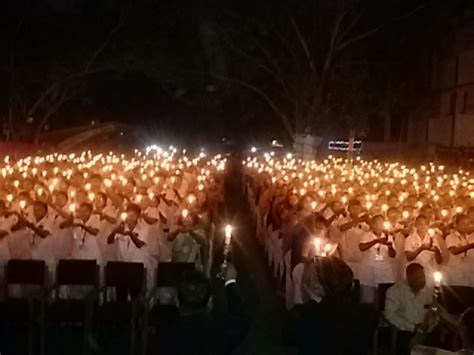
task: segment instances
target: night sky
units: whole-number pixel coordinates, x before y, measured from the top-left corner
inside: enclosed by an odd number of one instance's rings
[[[430,61],[444,31],[450,24],[452,19],[469,13],[469,1],[425,1],[420,0],[358,1],[252,1],[50,0],[17,0],[3,6],[1,25],[0,92],[0,114],[4,131],[10,123],[20,140],[29,140],[35,133],[92,122],[120,121],[145,128],[149,135],[172,137],[199,142],[219,141],[223,137],[236,137],[243,141],[266,140],[276,137],[286,141],[290,135],[281,117],[286,117],[292,129],[330,137],[346,137],[351,127],[368,140],[383,140],[383,119],[389,113],[392,124],[392,139],[398,140],[403,130],[403,119],[416,103],[414,97],[430,87]],[[331,36],[342,7],[344,12],[336,42],[347,45],[331,56],[329,71],[323,71],[331,46]],[[47,97],[35,105],[45,92]]]

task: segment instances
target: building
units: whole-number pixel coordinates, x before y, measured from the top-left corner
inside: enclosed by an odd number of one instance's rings
[[[421,144],[430,146],[431,150],[441,147],[457,148],[474,147],[474,16],[463,16],[461,20],[457,19],[450,23],[449,29],[440,31],[441,34],[433,47],[432,59],[431,86],[429,92],[419,99],[416,106],[412,108],[408,125],[407,142],[411,144]]]

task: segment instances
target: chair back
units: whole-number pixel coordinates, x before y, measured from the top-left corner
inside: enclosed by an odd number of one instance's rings
[[[144,287],[146,279],[146,275],[145,268],[143,263],[133,262],[108,262],[105,268],[105,286],[110,287],[131,289],[140,290]]]
[[[377,301],[378,311],[382,313],[383,313],[385,309],[386,297],[388,289],[394,285],[394,283],[383,283],[378,285],[377,297]]]
[[[180,282],[182,278],[184,273],[195,270],[195,263],[179,262],[163,262],[159,264],[157,271],[157,277],[156,281],[157,287],[177,287]]]
[[[356,279],[354,279],[353,286],[351,292],[351,296],[352,300],[356,303],[359,303],[360,301],[360,280]]]
[[[474,306],[474,288],[466,286],[443,286],[441,290],[440,299],[441,304],[445,307],[448,312],[452,314],[459,315],[463,313],[467,308]]]
[[[45,285],[46,279],[46,263],[42,260],[28,260],[12,259],[7,262],[5,269],[5,279],[7,285],[18,284],[40,285],[39,286]]]
[[[96,260],[59,260],[57,265],[56,280],[57,285],[62,286],[98,286],[99,267]]]

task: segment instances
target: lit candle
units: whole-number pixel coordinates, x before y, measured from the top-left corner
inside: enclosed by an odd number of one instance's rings
[[[311,204],[311,207],[313,211],[316,210],[317,204],[316,200],[315,202],[314,200]]]
[[[230,245],[231,240],[232,236],[232,233],[233,229],[231,225],[226,225],[225,230],[225,244],[226,246]]]
[[[389,231],[391,228],[391,223],[388,221],[384,221],[383,223],[383,227],[385,231]]]
[[[321,256],[321,246],[322,242],[320,238],[316,238],[314,239],[315,255],[317,256]]]
[[[128,214],[127,216],[127,212],[122,212],[120,216],[122,221],[125,222],[127,218]]]
[[[71,213],[74,213],[76,209],[76,206],[73,202],[71,205],[70,203],[69,209]]]
[[[434,282],[434,286],[439,288],[441,285],[441,284],[443,277],[442,273],[438,271],[436,271],[435,273],[434,271],[433,278]]]
[[[20,208],[23,210],[26,208],[26,202],[25,200],[21,200],[19,203]]]
[[[185,218],[187,218],[188,214],[189,216],[189,211],[187,209],[183,209],[182,213],[182,217]]]

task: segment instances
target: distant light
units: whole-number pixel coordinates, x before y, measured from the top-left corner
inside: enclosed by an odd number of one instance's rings
[[[272,146],[281,148],[282,147],[284,146],[276,140],[272,140]]]
[[[252,147],[251,150],[252,153],[256,153],[257,149],[256,147]]]
[[[289,161],[290,160],[293,158],[293,154],[289,153],[287,153],[286,157]]]

